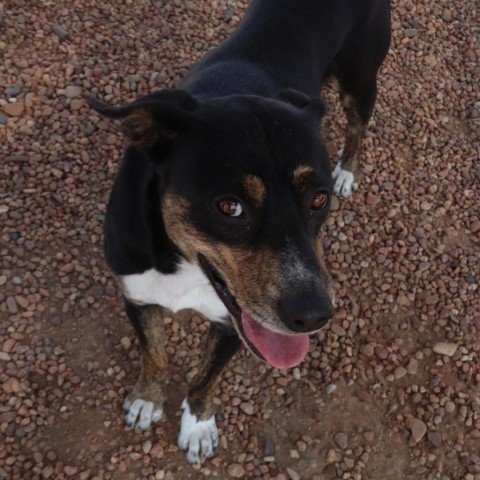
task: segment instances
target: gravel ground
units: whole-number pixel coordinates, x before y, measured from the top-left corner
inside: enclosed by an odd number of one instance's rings
[[[111,103],[126,102],[155,89],[173,87],[197,58],[236,28],[246,3],[229,0],[125,0],[108,3],[89,0],[12,0],[0,3],[0,75],[3,94],[0,100],[0,263],[0,430],[4,447],[0,449],[0,479],[200,479],[204,478],[303,479],[457,479],[480,480],[480,288],[480,186],[479,12],[475,1],[393,1],[393,48],[381,73],[378,106],[369,130],[361,187],[350,199],[336,202],[327,227],[327,257],[337,280],[339,304],[334,322],[313,340],[307,360],[291,371],[277,371],[241,352],[224,376],[217,398],[221,439],[218,455],[201,468],[187,465],[176,446],[180,403],[188,381],[196,370],[207,326],[205,321],[187,312],[165,320],[170,340],[170,395],[165,418],[152,432],[140,434],[126,428],[121,417],[121,402],[139,374],[139,349],[102,256],[102,219],[123,143],[115,125],[102,120],[84,104],[91,93]],[[329,107],[325,136],[332,156],[340,148],[343,123],[335,91],[326,90]]]

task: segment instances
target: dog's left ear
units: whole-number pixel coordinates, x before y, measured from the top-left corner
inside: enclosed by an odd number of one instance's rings
[[[122,120],[122,128],[123,132],[131,144],[138,148],[146,150],[163,150],[172,145],[177,136],[197,119],[195,112],[198,106],[198,101],[184,90],[164,90],[159,92],[145,96],[128,105],[122,106],[112,106],[93,98],[88,99],[87,103],[100,114],[109,118]]]
[[[312,98],[305,94],[295,89],[285,89],[280,94],[280,99],[302,110],[307,115],[319,122],[322,121],[325,114],[326,108],[324,101],[319,98]]]

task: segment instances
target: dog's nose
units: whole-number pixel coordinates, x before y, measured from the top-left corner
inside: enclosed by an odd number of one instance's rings
[[[283,323],[292,331],[298,333],[306,333],[318,330],[324,326],[334,314],[333,306],[329,298],[324,294],[305,292],[287,296],[282,298],[279,303],[279,316]]]

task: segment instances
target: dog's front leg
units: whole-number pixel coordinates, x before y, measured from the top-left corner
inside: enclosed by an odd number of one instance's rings
[[[179,448],[186,453],[187,460],[191,463],[201,463],[204,459],[212,457],[218,445],[218,436],[213,409],[213,395],[223,370],[242,343],[234,329],[220,324],[212,323],[209,331],[205,356],[199,371],[192,381],[188,394],[182,405],[183,411],[180,432],[178,442]]]
[[[164,338],[162,308],[156,305],[137,305],[125,299],[126,312],[137,334],[141,349],[141,363],[142,367],[139,377],[135,386],[124,402],[125,420],[130,427],[145,431],[162,418],[164,398],[162,384],[167,372],[167,359],[164,344]]]

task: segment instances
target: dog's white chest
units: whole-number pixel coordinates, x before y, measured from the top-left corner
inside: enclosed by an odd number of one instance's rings
[[[163,274],[154,269],[148,270],[140,274],[136,274],[120,276],[120,281],[123,287],[123,291],[126,297],[136,303],[145,304],[156,304],[168,308],[174,312],[188,308],[194,309],[213,321],[221,322],[228,318],[228,311],[215,292],[208,279],[198,266],[190,263],[183,259],[177,272],[173,274]]]

